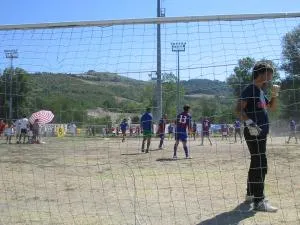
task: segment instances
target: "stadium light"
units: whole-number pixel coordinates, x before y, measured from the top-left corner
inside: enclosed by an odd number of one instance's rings
[[[180,74],[179,53],[185,51],[186,42],[172,42],[171,44],[172,48],[172,52],[176,52],[177,54],[177,116],[180,112],[180,99],[179,90]]]
[[[12,117],[12,82],[13,76],[15,72],[13,68],[13,59],[18,58],[18,51],[15,49],[11,49],[13,50],[4,50],[4,51],[6,58],[10,59],[11,63],[10,65],[11,69],[10,74],[10,87],[9,100],[10,98],[9,103],[9,119],[12,119],[13,115]]]

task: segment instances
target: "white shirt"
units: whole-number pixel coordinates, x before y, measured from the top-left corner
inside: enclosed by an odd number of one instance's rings
[[[20,128],[23,129],[27,129],[28,123],[29,123],[27,118],[22,118],[24,119],[20,119]]]

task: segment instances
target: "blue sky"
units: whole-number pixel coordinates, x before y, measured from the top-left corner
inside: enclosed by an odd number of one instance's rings
[[[156,70],[156,29],[155,25],[126,26],[77,28],[73,29],[51,29],[20,31],[0,31],[0,52],[6,49],[19,49],[19,59],[15,60],[14,64],[31,72],[40,71],[75,73],[81,73],[91,69],[102,71],[114,72],[130,77],[144,80],[148,79],[149,72]],[[258,60],[262,58],[272,59],[280,65],[281,59],[281,40],[285,33],[293,29],[300,21],[299,17],[290,19],[226,22],[183,23],[162,25],[162,71],[176,73],[176,55],[172,52],[170,43],[174,41],[187,41],[186,51],[180,55],[181,79],[202,78],[224,80],[231,74],[234,66],[240,58],[251,56]],[[1,1],[0,5],[1,9],[0,24],[16,24],[54,22],[137,18],[156,17],[156,0],[150,0],[112,0],[108,1],[96,0],[75,1],[65,0],[40,1],[36,0],[26,1]],[[162,7],[166,9],[166,16],[182,16],[253,13],[300,12],[300,4],[295,1],[257,1],[212,1],[188,0],[183,1],[175,0],[162,0]],[[0,54],[0,71],[8,65],[8,61],[3,54]]]
[[[78,0],[1,0],[0,6],[1,10],[0,19],[0,24],[18,24],[29,23],[52,22],[71,21],[94,20],[130,18],[147,18],[156,16],[156,0],[84,0],[86,1]],[[181,16],[223,14],[259,13],[282,12],[300,12],[300,5],[298,0],[254,0],[250,1],[226,0],[211,0],[207,1],[201,0],[162,0],[162,7],[166,8],[166,16]]]

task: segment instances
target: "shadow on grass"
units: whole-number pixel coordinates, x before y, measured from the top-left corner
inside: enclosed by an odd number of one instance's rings
[[[175,160],[174,159],[170,157],[171,158],[160,158],[156,159],[156,161],[160,162],[171,161],[175,161],[173,162],[180,160],[189,160],[184,158],[179,158]]]
[[[246,219],[255,215],[255,212],[251,210],[250,209],[250,205],[246,203],[242,203],[233,209],[233,210],[219,214],[214,217],[210,219],[208,219],[197,224],[198,225],[231,225],[240,224],[238,223],[245,219]]]
[[[148,150],[152,152],[153,151],[163,151],[163,149],[162,149],[156,148],[158,149],[154,149]]]
[[[127,156],[134,155],[146,154],[142,152],[138,152],[136,153],[123,153],[120,155],[129,155]]]

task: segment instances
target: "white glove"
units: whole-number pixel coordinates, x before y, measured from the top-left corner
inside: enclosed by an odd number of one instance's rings
[[[254,120],[249,119],[245,121],[246,126],[248,129],[251,136],[258,136],[262,130],[257,124],[252,121]]]
[[[278,85],[273,85],[271,90],[272,96],[273,97],[278,97],[279,95],[280,86]]]

